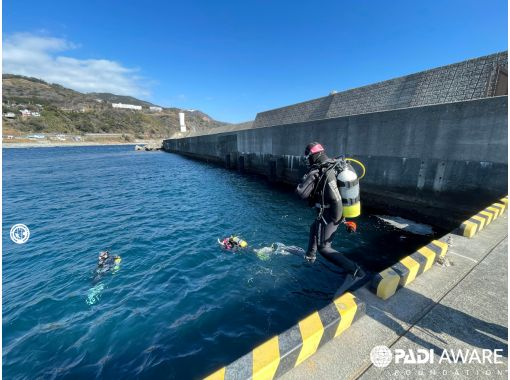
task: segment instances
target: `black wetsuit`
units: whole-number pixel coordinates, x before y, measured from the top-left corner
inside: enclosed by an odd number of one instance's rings
[[[306,254],[307,258],[314,259],[317,251],[325,258],[332,263],[345,269],[351,273],[355,273],[360,270],[359,266],[331,247],[336,232],[339,225],[343,220],[342,214],[343,212],[342,200],[337,185],[335,170],[326,170],[333,166],[327,162],[331,162],[324,153],[317,158],[317,162],[311,166],[310,170],[303,178],[302,182],[298,185],[297,192],[300,193],[300,189],[310,183],[311,179],[310,175],[316,177],[314,189],[308,199],[309,203],[317,208],[317,217],[312,224],[310,228],[308,248]]]
[[[95,274],[96,274],[94,278],[94,282],[96,282],[102,279],[106,273],[112,271],[115,267],[115,260],[118,256],[107,256],[106,258],[102,260],[98,260],[98,263]]]

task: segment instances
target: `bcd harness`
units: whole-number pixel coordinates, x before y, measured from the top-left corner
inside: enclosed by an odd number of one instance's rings
[[[313,199],[320,194],[321,203],[315,203],[315,207],[319,209],[317,220],[323,219],[323,214],[324,210],[332,206],[326,205],[324,196],[329,174],[333,169],[335,174],[337,191],[339,192],[342,201],[343,209],[342,216],[352,218],[356,217],[360,215],[360,206],[359,179],[355,171],[345,158],[342,157],[334,159],[330,159],[319,166],[318,169],[320,174],[312,194]],[[321,184],[323,180],[321,192],[318,194],[318,189]]]

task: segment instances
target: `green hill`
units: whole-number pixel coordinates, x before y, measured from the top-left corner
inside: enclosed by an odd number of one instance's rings
[[[34,132],[43,133],[68,133],[72,134],[95,133],[120,133],[129,134],[142,138],[164,138],[172,135],[180,130],[179,121],[179,112],[185,112],[187,128],[192,131],[204,131],[213,128],[228,125],[228,123],[220,122],[199,111],[187,111],[176,108],[165,108],[160,112],[152,111],[148,108],[154,104],[128,96],[123,96],[107,93],[81,93],[56,84],[49,84],[39,79],[9,74],[4,74],[2,78],[3,102],[3,126],[4,130],[26,133]],[[138,105],[142,105],[142,110],[134,110],[113,108],[111,103],[120,103]],[[20,117],[22,108],[41,113],[39,117]],[[15,113],[15,118],[5,118],[7,112]]]

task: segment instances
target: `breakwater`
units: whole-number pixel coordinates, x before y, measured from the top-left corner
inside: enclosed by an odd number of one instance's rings
[[[396,209],[400,213],[450,228],[482,205],[507,194],[508,159],[507,154],[507,116],[508,102],[505,85],[506,53],[499,53],[430,71],[392,80],[393,101],[386,101],[385,106],[360,110],[365,113],[343,115],[326,112],[312,112],[313,104],[325,104],[316,100],[258,114],[253,128],[240,130],[221,130],[214,134],[197,135],[164,140],[164,150],[220,164],[230,168],[264,175],[271,181],[296,184],[306,169],[301,159],[305,145],[312,141],[320,141],[332,156],[341,154],[364,161],[368,170],[362,184],[362,194],[365,204],[386,209]],[[347,109],[354,96],[364,91],[374,102],[381,98],[377,89],[389,87],[388,81],[363,88],[331,95],[328,110],[341,108],[340,96]],[[416,101],[418,88],[423,88],[425,81],[430,91],[421,103]],[[411,92],[405,88],[415,89],[406,104],[402,99]]]

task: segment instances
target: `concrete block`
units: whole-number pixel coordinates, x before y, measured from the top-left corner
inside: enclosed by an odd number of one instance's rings
[[[412,254],[402,259],[397,263],[381,272],[374,275],[371,284],[372,291],[380,298],[386,300],[395,294],[398,288],[406,286],[413,281],[419,275],[427,271],[431,268],[438,258],[444,258],[448,249],[448,244],[441,241],[435,240],[422,247]]]
[[[500,199],[500,202],[496,202],[486,208],[462,223],[461,224],[458,230],[459,234],[466,237],[471,238],[480,231],[493,221],[503,214],[506,209],[507,205],[507,197],[505,197]]]
[[[366,308],[363,302],[359,301],[353,293],[347,292],[334,300],[324,308],[311,314],[284,332],[268,340],[237,360],[206,377],[207,380],[241,379],[274,379],[300,364],[316,352],[319,348],[332,339],[340,335],[365,313]]]

